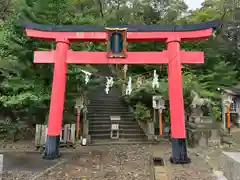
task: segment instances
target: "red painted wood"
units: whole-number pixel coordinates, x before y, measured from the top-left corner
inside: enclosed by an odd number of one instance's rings
[[[205,30],[192,31],[182,32],[128,32],[127,35],[127,41],[130,42],[140,42],[161,41],[166,41],[168,37],[178,37],[181,39],[179,40],[187,41],[191,41],[195,40],[206,39],[210,36],[212,35],[212,29],[207,29]],[[102,41],[102,42],[106,41],[107,36],[106,32],[55,32],[43,31],[28,29],[26,29],[26,35],[33,38],[37,38],[45,40],[54,40],[60,38],[66,38],[70,40],[71,41],[81,41],[85,42],[90,41]]]
[[[180,43],[176,41],[180,39],[177,38],[172,38],[174,39],[169,39],[169,43],[168,41],[167,46],[168,55],[170,60],[168,64],[168,84],[169,102],[170,110],[171,130],[171,134],[172,138],[186,138],[185,126],[184,113],[184,105],[183,96],[182,83],[182,79],[180,53]]]
[[[48,123],[48,135],[51,136],[59,136],[61,131],[62,125],[62,119],[64,107],[65,91],[66,82],[67,64],[66,62],[68,49],[69,47],[69,42],[64,40],[56,43],[56,52],[54,57],[53,58],[56,63],[54,65],[54,70],[52,88],[49,116]]]
[[[53,63],[55,62],[54,58],[55,50],[51,51],[35,51],[34,54],[34,63]],[[68,56],[67,57],[68,59]]]
[[[68,51],[67,59],[67,63],[72,64],[167,64],[168,62],[168,55],[167,51],[157,52],[128,52],[127,54],[127,58],[107,58],[107,53],[105,52],[80,52]],[[181,63],[186,64],[199,64],[204,63],[204,53],[202,52],[187,52],[183,50],[180,53],[181,59]],[[55,51],[35,51],[34,56],[34,63],[54,63],[54,55]]]
[[[183,64],[203,64],[204,62],[204,52],[200,52],[200,51],[198,52],[181,50],[180,53],[180,57],[182,65]]]

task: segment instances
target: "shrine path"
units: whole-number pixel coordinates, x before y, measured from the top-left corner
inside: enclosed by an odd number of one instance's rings
[[[18,152],[19,153],[13,152],[4,153],[4,168],[5,172],[3,178],[3,180],[68,180],[123,180],[152,180],[154,175],[152,160],[153,155],[162,157],[164,159],[165,163],[164,169],[169,180],[214,180],[217,178],[213,176],[212,169],[205,163],[204,159],[190,153],[192,159],[192,163],[187,165],[171,165],[168,160],[171,153],[171,146],[168,144],[154,145],[118,145],[98,146],[78,147],[77,149],[67,152],[63,152],[62,156],[59,160],[49,161],[41,159],[40,154],[35,152],[30,153]]]

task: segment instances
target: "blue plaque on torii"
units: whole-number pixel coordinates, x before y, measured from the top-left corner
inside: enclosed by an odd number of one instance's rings
[[[124,58],[126,57],[127,47],[127,28],[106,28],[107,32],[107,52],[108,52],[107,56],[110,58]]]

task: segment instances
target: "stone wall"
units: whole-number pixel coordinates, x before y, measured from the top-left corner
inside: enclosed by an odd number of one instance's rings
[[[147,136],[149,141],[151,141],[155,139],[155,135],[153,134],[155,134],[155,130],[154,123],[153,121],[149,122],[144,122],[140,120],[137,120],[139,126],[143,131],[146,136]],[[133,113],[134,112],[133,108],[129,106],[128,109],[129,107],[129,111]]]
[[[240,180],[240,152],[222,152],[221,158],[219,163],[219,167],[223,172],[225,177],[229,180]]]

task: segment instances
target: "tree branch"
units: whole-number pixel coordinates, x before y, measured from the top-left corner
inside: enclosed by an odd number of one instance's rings
[[[12,0],[2,0],[4,1],[0,3],[3,4],[0,6],[3,6],[1,11],[0,14],[2,14],[0,18],[3,20],[5,20],[5,15],[7,14],[5,14],[10,4],[10,1]]]
[[[98,0],[99,7],[100,13],[102,18],[104,18],[103,10],[103,6],[101,0]]]

